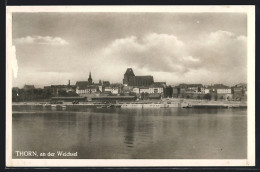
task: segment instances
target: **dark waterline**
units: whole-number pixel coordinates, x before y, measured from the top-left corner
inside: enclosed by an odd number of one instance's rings
[[[59,158],[100,159],[245,159],[247,155],[247,109],[185,109],[173,108],[171,109],[90,109],[83,112],[26,110],[22,110],[18,112],[13,112],[13,132],[12,136],[13,142],[13,158]],[[58,151],[77,152],[77,157],[17,157],[15,151],[37,151],[38,154],[42,152],[56,152]]]

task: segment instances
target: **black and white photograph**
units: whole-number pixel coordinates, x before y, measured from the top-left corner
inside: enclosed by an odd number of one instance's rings
[[[196,7],[182,6],[117,6],[45,7],[7,7],[7,83],[6,98],[7,102],[6,127],[7,162],[9,166],[178,166],[253,166],[255,162],[254,105],[254,6],[200,6]]]

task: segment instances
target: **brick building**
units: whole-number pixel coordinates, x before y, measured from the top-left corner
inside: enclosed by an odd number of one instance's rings
[[[123,80],[123,84],[129,86],[149,86],[154,83],[153,76],[147,75],[149,76],[135,76],[134,72],[133,72],[132,68],[127,68],[126,72],[125,72]]]

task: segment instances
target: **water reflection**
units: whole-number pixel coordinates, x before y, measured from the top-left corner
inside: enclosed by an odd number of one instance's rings
[[[128,147],[132,147],[133,145],[134,140],[135,124],[135,115],[129,115],[127,116],[126,127],[125,125],[124,129],[125,136],[124,137],[125,139],[124,144],[125,142]]]
[[[246,158],[247,134],[246,110],[228,109],[183,109],[174,108],[170,109],[89,109],[85,111],[35,111],[27,109],[13,114],[13,152],[16,150],[35,150],[39,152],[55,152],[59,150],[72,152],[77,150],[78,156],[69,158],[100,159],[112,158],[114,159],[121,158],[156,159],[165,158],[170,159],[209,158],[226,158],[231,159],[242,158]],[[17,158],[14,153],[12,158]],[[51,157],[54,158],[62,158],[60,157]]]
[[[91,142],[92,132],[92,115],[89,115],[88,120],[88,136],[89,142]]]

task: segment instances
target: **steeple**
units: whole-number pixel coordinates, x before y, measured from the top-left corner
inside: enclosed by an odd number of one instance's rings
[[[89,85],[92,85],[92,81],[91,72],[89,74],[89,78],[88,79]]]

